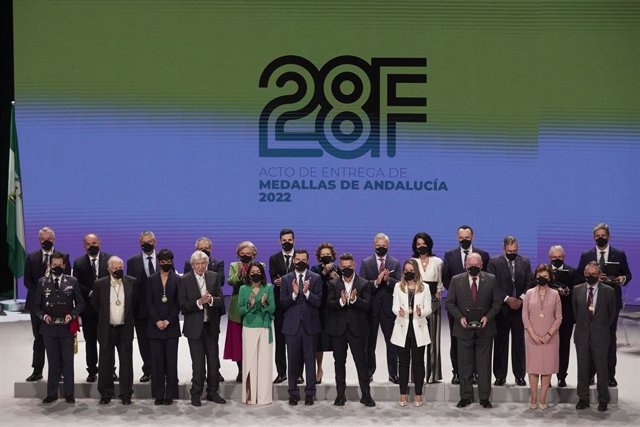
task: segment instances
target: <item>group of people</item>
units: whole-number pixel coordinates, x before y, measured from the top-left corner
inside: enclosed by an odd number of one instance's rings
[[[546,397],[552,373],[558,375],[558,387],[566,387],[570,342],[573,329],[578,363],[578,410],[589,406],[589,385],[597,375],[599,410],[606,410],[609,399],[608,387],[617,385],[615,378],[617,317],[622,304],[621,289],[632,279],[624,252],[609,245],[610,232],[607,224],[598,224],[593,231],[596,247],[583,253],[577,270],[565,264],[563,247],[551,246],[548,264],[539,264],[532,273],[530,261],[518,253],[518,240],[511,236],[504,237],[503,253],[494,257],[473,245],[473,229],[465,224],[457,229],[458,246],[445,253],[443,260],[433,254],[434,240],[425,232],[415,234],[412,243],[413,257],[401,262],[389,254],[389,237],[381,232],[373,238],[373,254],[362,261],[356,274],[356,260],[349,252],[338,256],[332,243],[320,243],[314,254],[318,264],[312,266],[309,251],[296,248],[294,230],[284,229],[279,234],[281,249],[269,258],[268,271],[257,259],[257,247],[247,240],[236,247],[237,260],[229,266],[227,282],[233,289],[227,313],[221,288],[225,284],[224,263],[212,257],[212,240],[200,237],[182,275],[176,272],[173,253],[167,249],[156,250],[156,236],[148,230],[140,235],[141,252],[127,260],[125,275],[123,259],[102,252],[100,240],[94,233],[83,237],[86,254],[75,260],[71,271],[69,256],[54,249],[55,233],[48,226],[38,231],[41,249],[28,255],[25,272],[27,307],[31,312],[34,338],[32,374],[26,381],[42,380],[45,348],[49,365],[46,404],[58,399],[57,385],[63,373],[65,399],[73,403],[73,337],[80,317],[86,344],[87,382],[97,381],[102,405],[114,398],[115,349],[118,353],[121,403],[131,404],[133,377],[132,357],[134,329],[143,363],[141,382],[151,381],[154,403],[168,405],[178,397],[177,353],[180,334],[187,338],[192,362],[191,403],[200,407],[202,397],[219,404],[227,403],[217,392],[221,381],[218,343],[221,315],[228,314],[224,357],[237,363],[244,404],[271,404],[273,383],[288,381],[289,405],[297,405],[301,399],[299,385],[304,383],[304,405],[314,405],[316,385],[323,381],[323,352],[333,351],[337,395],[334,405],[345,405],[347,348],[351,349],[361,391],[361,404],[375,406],[369,385],[377,368],[375,354],[379,328],[384,334],[389,381],[400,386],[399,406],[408,405],[410,368],[415,391],[413,404],[421,407],[424,384],[442,381],[440,338],[441,322],[441,298],[445,296],[451,336],[452,383],[460,385],[459,408],[473,403],[473,384],[477,384],[481,406],[490,407],[492,367],[496,386],[505,385],[511,344],[511,362],[516,385],[526,386],[525,373],[529,375],[532,408],[547,408]],[[274,355],[277,373],[273,381]],[[185,318],[180,331],[180,312]],[[542,389],[538,404],[538,381]]]

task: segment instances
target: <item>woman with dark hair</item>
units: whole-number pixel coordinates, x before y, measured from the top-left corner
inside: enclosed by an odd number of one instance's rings
[[[526,370],[529,375],[529,380],[531,392],[530,409],[547,409],[547,394],[550,384],[551,375],[557,373],[559,369],[559,334],[557,333],[562,321],[562,309],[560,296],[556,290],[548,287],[554,280],[552,268],[546,264],[541,264],[536,267],[534,274],[535,287],[528,290],[525,295],[522,306],[522,314],[525,331]],[[537,404],[537,395],[539,378],[541,379],[540,405]]]
[[[155,405],[170,405],[174,399],[178,399],[178,345],[180,334],[179,314],[180,310],[178,295],[180,279],[175,272],[173,263],[174,255],[170,249],[161,249],[157,254],[157,260],[160,266],[160,270],[149,278],[149,290],[146,296],[146,301],[149,317],[147,334],[150,340],[151,351],[153,359],[152,368],[152,388],[155,399]]]
[[[249,284],[245,284],[240,287],[238,298],[238,311],[242,319],[242,367],[242,403],[263,405],[272,403],[273,338],[272,328],[271,327],[275,311],[275,301],[273,287],[266,282],[266,276],[263,264],[256,262],[250,262],[248,272]]]
[[[324,242],[320,244],[316,250],[315,254],[319,264],[311,268],[312,271],[320,275],[322,283],[322,304],[319,308],[321,327],[321,332],[318,336],[316,358],[317,367],[316,374],[316,384],[321,384],[323,373],[322,365],[323,359],[323,352],[334,351],[331,342],[331,338],[326,332],[325,326],[330,315],[330,311],[326,306],[326,301],[328,293],[328,285],[330,281],[339,277],[339,269],[335,264],[336,256],[336,252],[332,244]]]
[[[442,276],[443,263],[441,259],[433,255],[433,240],[426,232],[419,232],[414,237],[412,243],[413,256],[418,265],[421,279],[425,285],[430,287],[432,302],[432,312],[427,320],[431,338],[431,342],[427,349],[427,363],[426,361],[427,374],[426,379],[427,383],[434,383],[438,382],[442,379],[441,362],[441,350],[440,346],[441,336],[441,321],[440,298],[443,287]]]

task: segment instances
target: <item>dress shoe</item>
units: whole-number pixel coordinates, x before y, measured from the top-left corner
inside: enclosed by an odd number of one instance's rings
[[[163,405],[164,401],[165,400],[161,399],[156,398],[154,402],[154,405],[159,406],[159,405]]]
[[[304,380],[302,376],[299,376],[296,381],[297,384],[303,384],[304,382]]]
[[[398,376],[394,375],[389,377],[389,381],[394,384],[398,384],[399,383],[399,379]]]
[[[516,378],[516,385],[521,386],[525,386],[527,385],[525,380],[523,379],[525,378]]]
[[[163,405],[172,405],[173,401],[172,399],[166,399],[163,401]]]
[[[58,400],[58,397],[56,396],[46,396],[42,401],[42,403],[47,404],[51,403]]]
[[[423,401],[421,396],[419,396],[419,401],[418,399],[417,401],[418,397],[417,395],[414,399],[414,406],[417,407],[421,407],[423,405]]]
[[[274,379],[273,383],[275,384],[279,384],[287,380],[287,376],[285,375],[279,375]]]
[[[347,401],[345,396],[343,395],[338,395],[334,401],[334,405],[337,406],[344,406],[346,402]]]
[[[590,386],[595,385],[595,377],[591,377],[589,383]]]
[[[206,396],[206,400],[209,401],[211,401],[218,404],[225,404],[227,403],[225,399],[221,397],[218,393],[212,393],[214,394],[209,394]]]
[[[43,378],[42,374],[34,371],[27,379],[26,377],[26,382],[33,382],[38,381],[43,379]]]
[[[308,396],[306,397],[305,398],[305,406],[312,406],[314,404],[314,400],[313,396]]]
[[[548,404],[546,403],[541,403],[538,405],[539,409],[544,410],[548,408]]]
[[[567,383],[566,383],[565,379],[560,379],[559,381],[558,379],[558,384],[557,386],[561,388],[567,387]]]
[[[86,382],[91,383],[95,382],[97,379],[97,378],[96,374],[89,374],[86,379]]]
[[[191,401],[191,405],[194,406],[199,407],[203,404],[201,404],[201,400],[198,398],[193,398],[192,396]]]
[[[223,376],[218,372],[218,381],[219,383],[223,383],[225,380]]]
[[[506,382],[507,381],[503,378],[499,378],[495,380],[494,385],[497,386],[504,386]]]
[[[140,382],[143,383],[149,382],[151,379],[151,375],[147,374],[142,374],[144,375],[140,378]]]
[[[582,400],[579,400],[575,407],[577,410],[581,410],[589,407],[590,406],[589,401],[580,399]]]
[[[459,378],[457,373],[454,373],[451,382],[451,384],[458,385],[459,383]]]
[[[616,380],[614,379],[610,379],[608,382],[608,386],[611,387],[617,387],[618,384]]]
[[[530,403],[530,409],[535,410],[539,407],[538,406],[537,403]]]
[[[477,385],[478,383],[478,374],[473,374],[472,377],[472,383],[473,385]]]
[[[123,397],[121,400],[122,404],[125,405],[130,405],[132,402],[131,397]]]
[[[298,404],[299,398],[293,397],[289,397],[289,398],[288,402],[290,406],[296,406]]]
[[[111,398],[106,397],[102,397],[99,402],[101,405],[105,405],[110,403],[111,399]]]
[[[492,408],[492,405],[490,401],[488,400],[480,400],[480,405],[485,408]]]
[[[363,396],[360,401],[360,403],[365,405],[367,407],[375,407],[376,405],[375,401],[369,396]]]
[[[66,403],[72,404],[76,402],[75,398],[73,396],[69,396],[65,398]]]
[[[598,412],[606,412],[607,410],[607,404],[605,403],[599,403],[598,408],[597,407]]]
[[[471,399],[462,399],[457,403],[456,407],[461,408],[463,408],[467,406],[472,403],[473,403],[473,400]]]

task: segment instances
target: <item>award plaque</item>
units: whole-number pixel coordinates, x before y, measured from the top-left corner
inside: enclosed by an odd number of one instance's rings
[[[466,310],[467,328],[476,329],[480,329],[482,326],[481,322],[482,314],[482,308],[468,308]]]
[[[616,277],[620,274],[620,262],[606,262],[602,272],[607,276],[607,280],[604,281],[605,284],[612,285],[616,285],[617,281]]]
[[[67,314],[67,308],[66,304],[62,303],[53,303],[49,305],[49,314],[52,319],[52,323],[57,324],[65,324],[65,318]]]

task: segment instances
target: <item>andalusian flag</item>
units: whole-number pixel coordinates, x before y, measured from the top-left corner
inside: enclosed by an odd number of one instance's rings
[[[15,106],[12,102],[11,113],[10,148],[9,161],[7,215],[7,232],[8,254],[8,265],[14,277],[18,278],[23,276],[26,257],[23,208],[20,165],[16,125],[15,122]]]

